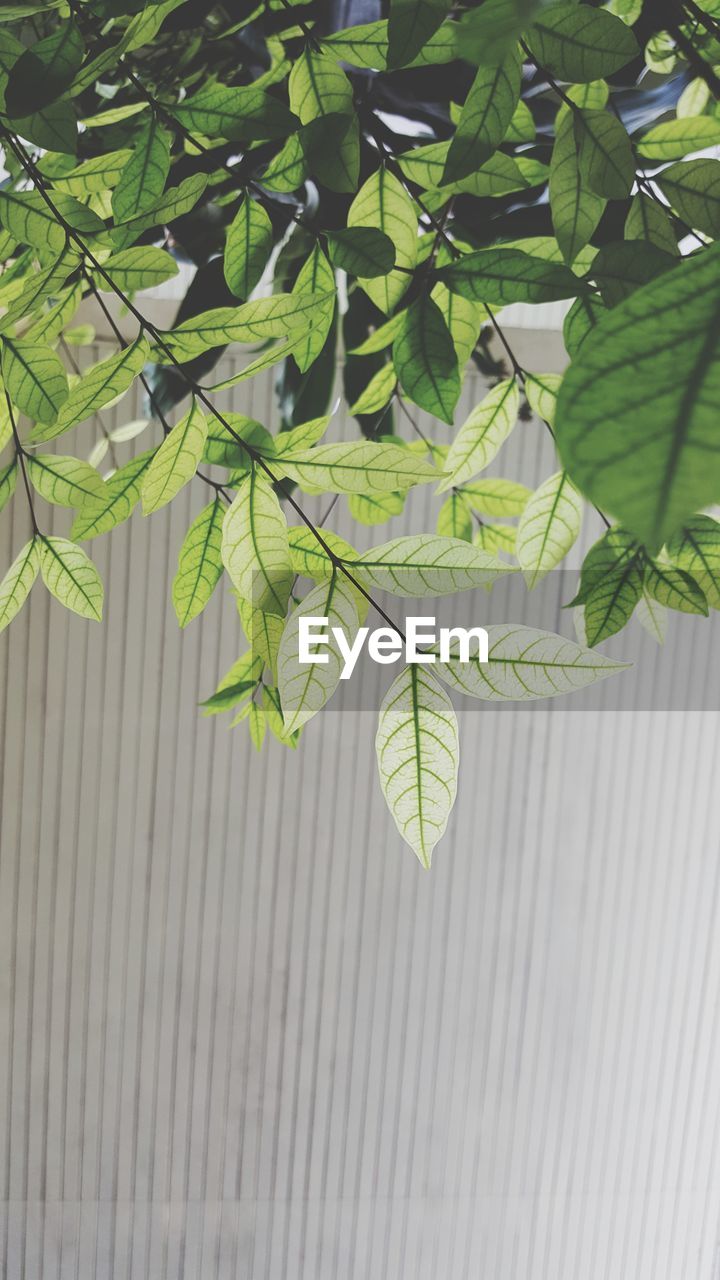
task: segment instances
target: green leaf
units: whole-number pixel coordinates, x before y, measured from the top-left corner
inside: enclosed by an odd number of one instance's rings
[[[634,195],[625,224],[624,233],[627,240],[643,240],[675,256],[678,254],[677,240],[668,214],[658,202],[641,192]]]
[[[700,587],[710,608],[720,610],[720,524],[708,515],[697,515],[686,521],[684,525],[667,543],[667,552],[670,560],[681,569],[690,574]]]
[[[38,551],[38,538],[36,537],[25,545],[10,567],[0,583],[0,632],[10,624],[24,603],[37,576],[40,566]]]
[[[64,538],[43,536],[39,540],[40,567],[44,583],[53,596],[66,608],[90,620],[101,621],[103,605],[103,586],[97,570],[84,551],[74,543]]]
[[[135,377],[142,369],[148,354],[147,340],[142,336],[128,347],[91,367],[71,389],[55,421],[46,427],[35,428],[30,437],[31,444],[49,441],[63,433],[123,394],[131,385]]]
[[[485,314],[479,305],[452,293],[442,282],[438,282],[432,290],[431,297],[438,307],[452,338],[457,357],[459,370],[461,374],[476,347]]]
[[[401,514],[404,509],[406,498],[406,494],[402,492],[367,495],[356,494],[348,496],[348,510],[351,517],[360,523],[367,526],[375,526],[386,522],[394,516]]]
[[[524,389],[529,404],[534,413],[551,427],[554,427],[558,394],[562,381],[562,375],[554,374],[547,374],[527,373],[524,379]]]
[[[61,95],[70,84],[82,61],[84,53],[83,38],[74,22],[66,21],[57,26],[51,34],[40,40],[24,52],[11,68],[5,92],[5,110],[9,116],[16,118],[30,115],[40,111]]]
[[[132,459],[117,470],[105,483],[105,496],[101,502],[88,501],[76,516],[71,532],[71,540],[76,541],[89,540],[109,531],[128,519],[140,498],[142,478],[156,453],[156,449],[150,449]]]
[[[568,355],[574,358],[585,340],[594,329],[608,310],[597,295],[588,295],[579,297],[567,313],[563,326],[563,336]]]
[[[17,474],[18,470],[17,459],[13,459],[12,463],[0,468],[0,512],[5,507],[12,497],[15,491],[17,480]]]
[[[519,100],[521,73],[521,62],[518,50],[514,49],[496,67],[481,67],[478,71],[465,101],[448,153],[442,180],[443,184],[457,181],[479,169],[490,157],[504,139]]]
[[[185,179],[176,187],[170,188],[151,210],[115,228],[112,233],[112,240],[118,251],[132,244],[148,229],[173,222],[193,209],[204,192],[208,181],[207,174],[197,173]]]
[[[576,356],[564,380],[558,400],[557,440],[563,462],[577,485],[602,508],[610,510],[651,549],[657,548],[694,511],[720,499],[720,456],[715,447],[717,415],[720,410],[720,297],[716,286],[720,246],[713,246],[635,292],[602,320]],[[664,319],[658,331],[658,315]]]
[[[129,148],[110,152],[96,156],[84,161],[66,173],[53,178],[53,187],[79,198],[112,189],[120,179],[127,164],[133,153]]]
[[[245,442],[265,454],[273,455],[273,439],[267,431],[260,423],[241,414],[226,410],[221,417],[214,415],[207,420],[207,439],[202,461],[238,470],[250,467],[250,461],[248,453],[241,442]]]
[[[82,300],[82,283],[77,281],[70,288],[61,291],[54,306],[40,315],[37,321],[25,330],[24,337],[29,341],[43,343],[51,343],[62,333],[65,343],[72,343],[77,329],[66,329],[66,325],[76,312]],[[90,341],[94,340],[95,330],[91,327]]]
[[[297,134],[293,134],[286,140],[281,149],[264,170],[261,179],[263,186],[275,192],[291,192],[297,190],[307,178],[307,172],[301,140]]]
[[[698,159],[675,164],[662,171],[656,178],[658,186],[676,212],[692,227],[713,237],[720,236],[720,161],[713,159]]]
[[[222,529],[225,507],[221,499],[217,497],[191,523],[180,550],[178,568],[172,587],[172,599],[179,625],[183,629],[205,608],[222,574],[223,568],[221,551]]]
[[[268,668],[275,679],[277,667],[277,657],[286,619],[253,607],[251,603],[238,596],[237,601],[238,611],[243,629],[254,654],[262,660],[264,667]]]
[[[553,75],[565,81],[582,83],[613,75],[639,54],[638,43],[629,28],[606,10],[573,3],[558,3],[545,7],[527,34],[527,43],[539,63]]]
[[[404,447],[390,444],[361,441],[320,445],[310,450],[301,450],[292,455],[283,455],[281,462],[283,474],[302,486],[306,485],[316,491],[351,494],[361,494],[405,490],[417,484],[428,483],[439,478],[436,469]]]
[[[581,571],[580,587],[571,605],[575,606],[586,602],[597,586],[604,582],[607,577],[630,563],[636,568],[642,563],[643,554],[639,544],[628,532],[618,527],[612,527],[591,547],[584,559]]]
[[[253,470],[240,486],[235,499],[225,515],[222,536],[222,560],[233,584],[242,597],[264,611],[283,617],[286,611],[293,579],[286,521],[278,500],[268,482]]]
[[[206,85],[195,94],[169,109],[174,118],[187,128],[209,137],[244,143],[286,137],[297,129],[297,119],[279,99],[253,86],[231,87],[215,83]]]
[[[411,598],[443,596],[492,584],[498,577],[507,575],[511,568],[480,549],[461,539],[430,534],[419,534],[396,538],[365,553],[348,565],[364,583],[395,595]]]
[[[429,296],[417,298],[404,313],[404,323],[393,345],[393,361],[398,378],[406,395],[416,404],[449,424],[453,423],[455,406],[461,392],[461,382],[455,346],[439,307]]]
[[[54,423],[61,408],[68,397],[68,384],[65,370],[59,358],[52,349],[47,346],[4,337],[2,348],[2,372],[6,389],[17,408],[34,420],[47,424]]]
[[[393,363],[386,363],[375,373],[362,393],[348,410],[354,417],[359,414],[372,413],[381,409],[388,403],[396,387],[397,377]]]
[[[603,110],[585,110],[578,108],[572,113],[578,152],[578,162],[582,180],[595,195],[611,199],[624,199],[629,195],[635,178],[635,165],[631,141],[623,125],[615,115]]]
[[[659,645],[664,644],[667,632],[668,622],[668,611],[655,600],[644,590],[642,598],[638,602],[635,609],[635,618]]]
[[[439,510],[436,523],[436,533],[441,536],[462,540],[471,544],[473,533],[472,508],[470,504],[462,492],[453,490],[442,504]]]
[[[473,510],[484,516],[512,518],[522,514],[531,496],[531,490],[526,486],[517,482],[497,477],[484,477],[479,480],[463,485],[460,493],[470,504]]]
[[[444,832],[456,795],[459,753],[457,720],[450,699],[433,677],[423,667],[413,664],[406,667],[391,685],[381,704],[376,742],[376,751],[381,785],[386,801],[401,836],[411,846],[424,868],[429,869],[434,848]]]
[[[40,496],[52,504],[72,508],[84,507],[87,503],[105,499],[107,495],[105,483],[94,467],[76,458],[50,454],[27,455],[26,467],[33,486]]]
[[[207,420],[194,398],[190,410],[170,431],[158,449],[144,476],[141,491],[143,514],[148,515],[168,504],[193,477],[202,458],[208,433]]]
[[[75,262],[72,254],[63,252],[57,260],[48,267],[34,273],[30,276],[24,278],[22,291],[18,299],[10,305],[5,313],[0,319],[0,332],[9,332],[17,321],[25,319],[39,309],[48,299],[56,297],[65,281],[74,268]]]
[[[387,32],[388,43],[387,60],[387,68],[392,69],[404,66],[413,61],[449,14],[451,7],[451,0],[391,0]]]
[[[176,261],[168,252],[161,248],[146,245],[124,250],[114,254],[102,264],[105,275],[97,273],[95,279],[96,287],[104,292],[112,292],[112,286],[105,277],[109,276],[116,288],[126,293],[133,293],[141,290],[155,287],[177,275],[178,269]]]
[[[587,244],[594,233],[606,207],[606,200],[589,189],[581,177],[573,114],[564,106],[558,113],[555,140],[551,159],[549,192],[553,227],[566,264],[571,266],[580,251]]]
[[[720,120],[707,116],[697,116],[693,118],[669,120],[654,126],[643,134],[635,143],[637,151],[643,159],[658,163],[671,160],[680,160],[689,153],[718,145],[720,141]]]
[[[401,184],[385,167],[381,166],[364,184],[353,201],[347,216],[348,229],[360,226],[377,228],[389,237],[395,248],[395,269],[382,279],[360,280],[363,290],[379,309],[389,314],[403,297],[412,278],[407,273],[413,270],[417,264],[418,244],[418,220],[413,204]]]
[[[275,452],[278,457],[297,450],[311,448],[325,435],[331,419],[329,414],[298,425],[274,437]]]
[[[679,258],[645,241],[626,240],[604,244],[594,260],[592,272],[606,307],[612,308],[635,291],[639,287],[676,266]]]
[[[2,190],[0,194],[0,224],[20,243],[27,244],[36,249],[44,261],[58,256],[66,248],[66,231],[39,191],[16,191]],[[94,212],[64,192],[53,192],[51,197],[52,203],[62,217],[73,229],[86,236],[102,236],[105,230],[104,224]]]
[[[315,581],[320,581],[330,576],[333,570],[333,565],[325,550],[313,531],[304,525],[290,526],[288,533],[290,552],[293,572],[309,578]],[[320,535],[324,544],[340,559],[357,560],[358,554],[350,544],[333,531],[320,527],[316,529]]]
[[[353,643],[358,630],[359,622],[353,594],[340,572],[336,572],[327,580],[312,588],[290,615],[284,628],[277,658],[278,683],[286,733],[291,733],[300,728],[324,707],[332,696],[340,682],[344,661],[333,633],[334,628],[341,629],[349,646]],[[300,621],[305,617],[325,619],[330,642],[320,650],[327,660],[323,663],[302,663],[299,659]]]
[[[359,24],[332,34],[323,38],[323,48],[339,60],[361,68],[383,71],[387,69],[388,39],[388,20]],[[423,45],[416,56],[409,65],[416,66],[440,65],[452,61],[457,57],[456,42],[456,25],[446,21]]]
[[[533,0],[483,0],[482,5],[471,9],[465,13],[456,28],[456,55],[476,65],[497,65],[506,55],[510,47],[520,38],[530,13],[535,7]]]
[[[488,659],[485,664],[475,660],[464,662],[452,655],[450,662],[438,664],[437,672],[450,686],[472,697],[490,701],[522,701],[551,697],[574,692],[627,668],[625,664],[593,652],[561,636],[534,628],[508,624],[494,624],[486,627],[488,635]]]
[[[388,275],[395,264],[395,247],[390,237],[376,227],[351,226],[345,230],[329,233],[328,238],[331,259],[335,267],[344,270],[350,275],[369,278]]]
[[[565,472],[561,471],[547,479],[533,495],[520,518],[517,537],[517,554],[528,588],[532,589],[554,568],[562,561],[579,536],[583,511],[582,499]]]
[[[112,209],[116,221],[123,222],[141,215],[158,202],[164,191],[170,165],[170,136],[167,130],[161,126],[155,114],[150,114],[135,139],[131,158],[122,173],[112,197]]]
[[[646,568],[643,585],[645,591],[653,599],[666,608],[688,613],[708,615],[708,605],[702,589],[690,574],[675,566],[653,562]]]
[[[502,524],[494,524],[482,523],[476,529],[472,538],[474,545],[488,552],[500,551],[513,556],[516,554],[517,530],[514,525]]]
[[[224,274],[227,285],[233,294],[243,301],[248,298],[261,278],[273,245],[273,231],[271,222],[261,203],[245,195],[227,232],[224,256]]]
[[[590,588],[584,601],[584,618],[587,643],[592,647],[621,630],[629,620],[636,605],[643,595],[643,577],[641,569],[641,559],[637,553],[617,560],[615,565]]]
[[[256,655],[249,650],[236,661],[222,679],[213,695],[200,704],[204,709],[203,715],[210,716],[232,708],[245,696],[254,691],[262,674],[262,664]]]
[[[188,361],[207,350],[233,342],[250,343],[264,342],[268,339],[286,337],[294,330],[312,323],[320,307],[328,300],[325,295],[309,294],[279,294],[268,297],[256,299],[237,307],[218,307],[192,317],[169,330],[160,332],[161,345],[154,348],[155,358],[161,363],[172,363],[169,352],[178,362]]]
[[[360,150],[359,127],[356,115],[350,112],[330,112],[312,120],[301,128],[299,135],[308,169],[319,182],[333,192],[354,193],[358,185],[360,166]]]
[[[308,327],[305,340],[293,349],[293,357],[301,373],[306,372],[322,352],[332,326],[336,303],[335,280],[334,272],[320,246],[317,242],[301,268],[293,288],[293,295],[310,295],[321,299],[313,313],[313,325]]]
[[[515,378],[501,382],[489,391],[485,398],[470,414],[462,426],[451,446],[445,464],[445,472],[438,489],[441,493],[470,479],[487,467],[511,432],[516,422],[519,408],[519,392]]]
[[[533,256],[516,249],[497,248],[479,250],[465,255],[437,273],[450,289],[471,300],[502,307],[517,302],[549,302],[575,297],[582,288],[581,282],[566,266]]]

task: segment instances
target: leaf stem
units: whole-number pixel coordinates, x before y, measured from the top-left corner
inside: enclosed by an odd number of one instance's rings
[[[7,391],[5,391],[5,396],[14,442],[16,455],[22,474],[30,512],[34,535],[39,536],[40,532],[36,517],[32,493],[25,462],[25,451],[21,443],[17,429],[13,406]]]

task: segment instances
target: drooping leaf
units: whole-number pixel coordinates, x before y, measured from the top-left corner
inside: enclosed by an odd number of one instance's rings
[[[353,519],[366,526],[375,526],[386,522],[394,516],[401,514],[405,507],[406,497],[405,492],[389,492],[391,493],[359,494],[348,495],[348,511]]]
[[[38,427],[31,434],[30,441],[34,444],[48,441],[62,434],[123,394],[131,385],[135,377],[142,369],[148,354],[148,343],[142,335],[128,347],[91,367],[73,386],[63,404],[57,418],[46,427]]]
[[[459,753],[457,720],[449,697],[425,667],[413,663],[404,669],[389,688],[380,707],[376,749],[381,786],[399,833],[414,851],[424,867],[429,869],[434,848],[444,832],[456,795]]]
[[[44,583],[50,592],[63,606],[89,620],[101,621],[103,605],[103,585],[96,568],[83,550],[74,543],[64,538],[44,536],[38,540],[40,567]]]
[[[606,206],[605,198],[596,194],[582,181],[573,114],[564,106],[557,116],[555,140],[551,159],[549,192],[553,227],[567,265],[571,266],[579,252],[589,241],[595,231]]]
[[[245,195],[227,232],[224,256],[224,275],[230,291],[243,301],[249,297],[263,274],[273,243],[273,229],[268,215],[260,202]]]
[[[671,220],[667,212],[659,203],[640,191],[633,198],[625,224],[624,232],[626,240],[643,240],[675,256],[678,254],[678,246]]]
[[[717,413],[720,408],[720,289],[718,285],[719,246],[713,246],[635,292],[602,320],[578,353],[564,380],[558,400],[557,439],[563,461],[575,483],[600,507],[608,509],[651,548],[657,548],[691,513],[720,498],[720,456],[714,446]],[[664,317],[658,334],[657,315]]]
[[[397,377],[394,365],[388,362],[379,369],[370,382],[355,402],[350,407],[350,413],[354,416],[359,414],[372,413],[384,407],[392,396],[397,384]]]
[[[13,461],[0,469],[0,510],[1,512],[13,496],[16,487],[18,470],[17,459]]]
[[[635,608],[635,617],[648,634],[660,645],[664,644],[668,626],[668,611],[644,590],[642,598],[638,602]]]
[[[687,613],[708,615],[708,606],[703,590],[689,573],[673,565],[666,565],[660,562],[652,562],[647,566],[643,581],[644,591],[653,599],[666,608]]]
[[[120,223],[143,214],[159,200],[163,194],[170,166],[170,136],[154,113],[148,116],[135,139],[131,157],[123,171],[113,193],[112,206],[114,217]]]
[[[488,466],[514,427],[519,409],[519,392],[515,378],[501,382],[489,391],[485,398],[470,414],[462,426],[451,446],[445,462],[445,472],[438,491],[443,492],[472,478]]]
[[[616,634],[627,624],[638,602],[643,597],[643,576],[639,557],[633,556],[618,563],[590,589],[584,602],[584,619],[587,644],[592,647]]]
[[[562,381],[562,375],[539,373],[527,373],[524,379],[524,389],[529,404],[534,413],[551,427],[554,427],[558,394]]]
[[[202,458],[207,438],[207,419],[194,398],[190,410],[171,430],[158,449],[143,478],[141,489],[143,513],[149,515],[169,503],[193,477]]]
[[[0,582],[0,631],[7,627],[17,614],[24,603],[37,576],[40,566],[37,538],[33,538],[22,549]]]
[[[583,182],[591,192],[600,197],[611,199],[624,199],[629,195],[635,178],[635,164],[631,142],[621,121],[608,111],[577,108],[573,115],[574,132],[577,144],[579,169]]]
[[[385,166],[380,166],[365,182],[354,199],[347,216],[347,227],[375,227],[389,237],[395,248],[395,270],[379,279],[361,279],[360,283],[368,296],[374,304],[388,315],[407,292],[410,280],[408,273],[416,266],[418,250],[418,221],[412,202],[399,181]]]
[[[243,629],[254,654],[262,660],[264,667],[268,668],[275,680],[277,671],[277,657],[286,619],[253,607],[252,602],[237,598],[238,611]]]
[[[688,520],[667,543],[667,551],[671,561],[693,577],[701,589],[710,608],[720,609],[720,523],[708,515],[697,515]]]
[[[313,324],[307,328],[305,340],[293,348],[293,358],[301,372],[306,372],[322,352],[331,329],[336,306],[335,275],[320,245],[316,243],[307,259],[300,270],[293,289],[293,294],[314,296],[320,300],[313,312]]]
[[[51,504],[74,508],[82,508],[87,504],[105,500],[107,496],[106,485],[96,469],[84,461],[73,457],[49,454],[33,454],[26,457],[26,466],[29,477],[38,494]]]
[[[437,666],[438,675],[452,688],[458,689],[469,696],[491,701],[505,700],[522,701],[552,697],[576,691],[623,670],[627,665],[591,651],[561,636],[534,628],[510,624],[493,624],[486,627],[488,635],[488,663],[472,660],[464,663],[457,655]]]
[[[517,556],[527,584],[531,589],[562,561],[577,539],[580,531],[583,509],[582,499],[565,472],[561,470],[544,482],[531,498],[520,518],[517,537]]]
[[[278,683],[286,732],[291,733],[300,728],[324,707],[335,691],[341,678],[344,661],[333,633],[335,627],[342,631],[349,645],[354,641],[359,625],[354,596],[340,572],[334,572],[330,578],[311,589],[287,619],[280,644],[277,661]],[[321,650],[328,660],[324,663],[302,663],[299,658],[300,628],[301,618],[327,618],[329,643]]]
[[[442,537],[462,540],[471,544],[473,535],[472,507],[461,490],[453,490],[442,504],[437,514],[436,527],[436,533]]]
[[[6,389],[17,408],[34,420],[47,424],[54,423],[62,406],[68,398],[68,385],[66,372],[59,358],[51,348],[45,345],[4,337],[2,349],[2,373]]]
[[[481,67],[477,73],[464,104],[448,153],[442,180],[443,184],[455,182],[482,167],[504,139],[519,99],[521,71],[520,57],[517,50],[512,50],[498,66]]]
[[[172,599],[179,626],[184,629],[205,608],[222,574],[223,568],[221,549],[223,520],[226,507],[218,495],[195,519],[190,526],[180,549],[178,567],[172,586]]]
[[[452,425],[455,406],[460,395],[461,383],[455,346],[439,307],[429,296],[416,299],[404,313],[404,323],[393,345],[393,359],[395,370],[404,392],[414,403]]]
[[[416,57],[450,12],[451,0],[391,0],[387,32],[388,45],[387,52],[387,65],[390,69],[405,66]]]
[[[405,448],[392,444],[363,441],[359,442],[320,445],[314,449],[297,451],[294,455],[282,455],[282,473],[302,486],[307,485],[316,491],[353,494],[405,490],[415,485],[436,480],[439,474],[434,467]]]
[[[439,309],[452,338],[457,357],[459,370],[461,375],[477,344],[483,321],[486,317],[482,307],[450,291],[443,282],[438,282],[432,290],[431,297]]]
[[[224,517],[222,536],[222,559],[233,585],[242,597],[264,611],[284,617],[293,580],[286,520],[275,493],[265,478],[253,469],[238,489],[236,497]]]
[[[449,595],[487,585],[510,572],[510,567],[461,539],[429,534],[420,534],[396,538],[365,553],[349,565],[364,582],[385,591],[408,598]]]
[[[128,519],[139,500],[143,477],[157,450],[152,449],[144,452],[123,465],[105,482],[105,497],[99,501],[88,501],[78,513],[72,526],[71,537],[73,541],[89,540],[111,530]]]
[[[637,42],[631,30],[619,19],[605,9],[596,9],[570,2],[553,4],[542,8],[527,36],[527,42],[538,62],[555,76],[566,81],[583,83],[612,75],[626,65],[639,52]]]

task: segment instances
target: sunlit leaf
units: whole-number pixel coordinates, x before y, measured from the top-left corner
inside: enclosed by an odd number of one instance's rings
[[[202,458],[207,438],[207,419],[194,399],[190,410],[170,431],[158,449],[143,478],[141,494],[144,515],[148,515],[169,503],[192,478]]]
[[[353,594],[338,570],[325,581],[311,589],[287,619],[280,644],[277,660],[278,683],[286,732],[291,733],[299,728],[320,711],[332,696],[340,682],[344,661],[332,629],[341,629],[349,646],[354,641],[359,623]],[[323,663],[302,663],[299,658],[300,624],[302,618],[327,619],[329,643],[321,649],[327,660]]]
[[[469,480],[488,466],[514,427],[519,409],[519,390],[514,378],[501,382],[489,391],[483,400],[471,413],[462,426],[451,446],[445,464],[445,473],[439,487],[440,492]]]
[[[178,568],[172,587],[172,599],[179,625],[183,628],[204,610],[222,574],[223,568],[221,551],[223,518],[226,508],[221,499],[217,497],[191,523],[180,550]]]
[[[38,538],[33,538],[22,549],[0,582],[0,631],[7,627],[17,614],[24,603],[37,576],[40,566],[38,550]]]
[[[63,538],[42,536],[38,541],[40,567],[44,583],[50,592],[63,606],[89,620],[101,621],[103,605],[103,585],[96,568],[83,550],[74,543]]]
[[[233,585],[242,597],[264,611],[285,616],[293,578],[286,521],[278,500],[266,479],[254,470],[243,481],[231,506],[225,514],[222,535],[222,559]]]

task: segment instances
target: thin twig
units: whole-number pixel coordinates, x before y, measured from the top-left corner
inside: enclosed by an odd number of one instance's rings
[[[13,407],[9,396],[6,390],[5,396],[14,442],[16,455],[23,477],[30,512],[34,535],[39,536],[40,532],[35,513],[33,498],[25,463],[25,452],[20,440],[16,424]]]

